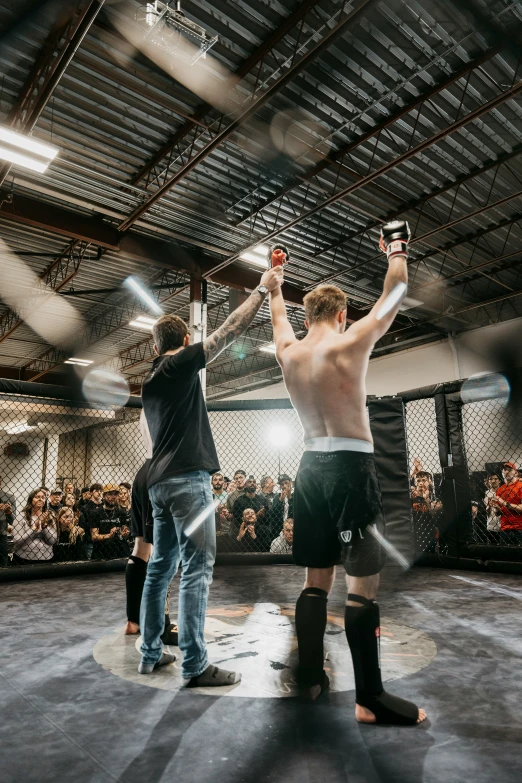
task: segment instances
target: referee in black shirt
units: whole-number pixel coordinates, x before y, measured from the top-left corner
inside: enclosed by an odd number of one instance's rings
[[[152,551],[153,539],[153,514],[148,492],[148,472],[152,455],[152,445],[143,410],[140,419],[140,428],[146,451],[146,457],[145,461],[136,474],[132,487],[131,504],[131,535],[134,539],[134,546],[125,570],[127,622],[125,630],[126,635],[138,634],[140,630],[140,609],[148,562]],[[177,646],[178,642],[177,627],[171,624],[169,613],[169,603],[170,585],[164,615],[164,631],[161,638],[163,644]]]
[[[209,586],[211,582],[216,548],[214,509],[209,476],[220,469],[198,373],[250,325],[269,292],[282,284],[283,276],[282,267],[275,267],[264,272],[259,285],[219,328],[202,343],[190,345],[188,326],[182,319],[173,315],[162,316],[153,327],[154,347],[158,355],[142,386],[142,401],[153,445],[153,454],[148,475],[148,483],[154,518],[154,550],[148,565],[141,610],[140,625],[143,639],[139,672],[148,675],[156,668],[173,660],[162,652],[163,615],[167,589],[181,562],[178,617],[179,631],[179,646],[183,654],[182,675],[189,687],[230,685],[240,681],[240,675],[210,666],[204,636],[204,625]]]

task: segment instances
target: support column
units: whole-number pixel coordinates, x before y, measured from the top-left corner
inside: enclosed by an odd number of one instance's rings
[[[190,282],[190,315],[189,322],[191,341],[193,343],[204,342],[207,332],[207,281],[191,277]],[[200,373],[201,383],[204,395],[206,395],[206,371],[204,368]]]

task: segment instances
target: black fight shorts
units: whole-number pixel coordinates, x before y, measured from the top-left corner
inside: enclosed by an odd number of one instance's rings
[[[342,563],[348,575],[356,577],[370,576],[379,573],[385,564],[385,551],[368,529],[372,525],[384,536],[385,521],[373,454],[354,451],[338,451],[330,452],[310,451],[303,454],[295,483],[294,512],[293,556],[297,565],[313,568],[326,568]]]

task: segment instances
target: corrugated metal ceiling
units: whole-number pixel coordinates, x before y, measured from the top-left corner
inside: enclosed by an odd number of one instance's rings
[[[475,3],[493,22],[487,29],[462,9],[467,4],[438,0],[422,3],[393,0],[372,4],[370,10],[236,130],[136,221],[131,230],[170,238],[186,249],[202,249],[216,264],[276,230],[293,251],[287,277],[303,290],[331,276],[349,293],[352,304],[363,309],[377,298],[385,267],[376,250],[377,222],[396,210],[408,217],[418,241],[412,247],[411,294],[424,303],[408,313],[411,323],[433,318],[438,329],[464,329],[522,314],[522,301],[516,297],[444,320],[443,313],[519,290],[520,266],[515,255],[485,267],[486,262],[515,253],[520,246],[522,163],[514,153],[522,143],[522,100],[519,93],[444,137],[447,127],[501,95],[522,78],[516,55],[507,36],[522,27],[522,4],[504,1]],[[3,187],[85,214],[97,214],[116,227],[157,191],[158,180],[132,182],[137,174],[201,106],[201,99],[145,57],[118,32],[122,18],[133,16],[140,3],[108,4],[99,14],[40,117],[33,136],[59,146],[60,154],[44,176],[12,169]],[[215,1],[182,3],[186,14],[219,38],[211,56],[233,72],[301,3]],[[343,3],[323,0],[277,44],[276,51],[243,79],[233,101],[246,100],[255,86],[273,84],[286,70],[298,37],[298,60],[338,22]],[[31,18],[0,45],[1,88],[0,113],[5,122],[51,26],[52,10]],[[143,267],[118,253],[87,254],[71,284],[77,291],[120,286],[126,275],[135,274],[151,286],[162,275],[158,266]],[[1,219],[0,235],[14,251],[60,254],[68,245],[67,238]],[[47,349],[27,327],[20,327],[1,344],[1,364],[22,367]],[[109,359],[145,339],[125,322],[92,345],[98,357]],[[129,293],[120,291],[73,301],[88,322],[104,318],[105,310],[129,307]],[[490,58],[409,111],[407,106],[493,47]],[[210,141],[205,125],[221,116],[217,108],[204,115],[186,159]],[[355,190],[356,183],[424,142],[424,149]],[[187,314],[188,292],[167,300],[164,309]],[[402,111],[402,115],[379,134],[357,144],[375,125]],[[52,258],[24,255],[24,260],[43,275]],[[14,17],[11,4],[0,4],[0,26],[6,28]],[[308,211],[351,186],[354,191],[307,216]],[[427,327],[403,336],[432,339],[433,329]],[[224,291],[210,285],[209,303],[223,300]],[[287,128],[283,151],[276,144],[280,126]],[[266,339],[245,341],[248,356]],[[339,163],[334,156],[348,145],[354,146]],[[448,184],[477,172],[460,186],[447,189]],[[231,380],[244,372],[244,367],[230,366]],[[502,41],[494,36],[495,24],[506,32]],[[505,155],[510,161],[481,171]],[[327,155],[327,166],[310,176]],[[169,174],[176,171],[176,160],[169,160]],[[147,366],[133,366],[133,378]],[[467,266],[480,268],[463,276]],[[347,12],[361,3],[345,4]],[[435,144],[426,142],[441,133]]]

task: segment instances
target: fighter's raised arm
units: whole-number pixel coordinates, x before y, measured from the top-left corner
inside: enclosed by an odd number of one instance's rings
[[[295,333],[287,317],[286,307],[283,296],[281,286],[277,286],[270,294],[270,304],[271,318],[273,327],[274,341],[276,349],[276,357],[279,362],[283,352],[288,346],[296,341]]]
[[[263,273],[259,285],[251,294],[248,299],[229,315],[222,325],[202,342],[207,364],[215,358],[243,332],[251,324],[264,301],[267,293],[272,291],[281,284],[283,277],[282,267],[275,267]]]
[[[372,346],[387,332],[394,320],[407,290],[408,276],[407,266],[408,244],[410,237],[408,222],[396,220],[383,226],[381,233],[380,248],[387,254],[388,262],[388,270],[384,280],[383,291],[380,297],[367,315],[352,325],[349,330],[350,337],[356,336]]]

